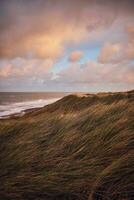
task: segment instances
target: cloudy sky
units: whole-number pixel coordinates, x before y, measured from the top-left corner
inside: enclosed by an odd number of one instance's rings
[[[0,91],[68,91],[72,92],[77,91],[95,92],[102,91],[121,91],[134,89],[134,11],[133,13],[134,4],[134,0],[1,0],[0,3]]]

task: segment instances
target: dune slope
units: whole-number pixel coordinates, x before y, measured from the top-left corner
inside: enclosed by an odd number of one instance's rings
[[[79,95],[69,95],[54,103],[43,108],[34,110],[22,117],[18,118],[13,117],[10,119],[0,120],[0,199],[3,200],[88,200],[104,200],[108,199],[113,200],[131,200],[134,196],[134,91],[120,93],[107,93]]]

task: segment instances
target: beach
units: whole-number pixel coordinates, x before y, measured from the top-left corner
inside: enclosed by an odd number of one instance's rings
[[[25,93],[14,93],[10,92],[12,93],[0,93],[0,119],[7,118],[8,118],[11,116],[22,116],[27,112],[33,109],[39,108],[43,107],[47,105],[55,102],[67,94],[63,93]]]

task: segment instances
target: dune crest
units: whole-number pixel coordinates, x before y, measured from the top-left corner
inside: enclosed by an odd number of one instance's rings
[[[78,96],[73,94],[65,97],[52,104],[48,105],[43,108],[37,109],[20,117],[8,119],[0,120],[0,183],[0,199],[5,200],[56,200],[104,200],[108,199],[113,200],[117,199],[120,200],[132,200],[134,195],[134,131],[134,91],[129,92],[96,94]]]

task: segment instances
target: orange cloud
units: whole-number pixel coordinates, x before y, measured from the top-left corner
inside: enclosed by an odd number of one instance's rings
[[[69,61],[72,62],[76,62],[80,60],[83,56],[83,52],[79,51],[74,51],[74,53],[73,51],[69,57]]]
[[[39,58],[48,58],[55,59],[63,54],[65,49],[67,45],[79,44],[84,41],[88,40],[92,34],[92,32],[96,30],[103,29],[111,24],[115,18],[115,12],[111,9],[111,2],[106,5],[108,10],[106,13],[106,8],[103,3],[102,5],[96,3],[90,2],[87,0],[82,1],[76,0],[72,1],[58,0],[56,6],[54,5],[52,0],[40,1],[30,0],[26,2],[24,1],[10,1],[6,2],[2,9],[3,9],[2,15],[0,19],[1,28],[0,37],[0,57],[3,58],[24,57],[31,54]]]
[[[99,58],[98,57],[99,62],[104,63],[110,63],[119,62],[120,60],[121,55],[122,57],[122,44],[120,43],[111,43],[113,44],[108,43],[106,44],[105,44],[100,53]]]
[[[128,43],[126,49],[125,47],[126,55],[129,59],[134,59],[134,25],[129,25],[128,27],[127,25],[126,31],[128,35]]]

